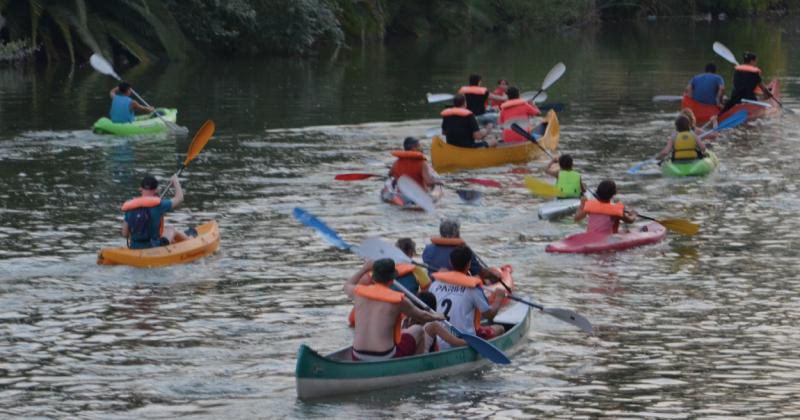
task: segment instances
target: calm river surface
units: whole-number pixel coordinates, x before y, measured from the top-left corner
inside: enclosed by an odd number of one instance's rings
[[[798,154],[800,117],[786,114],[730,133],[714,144],[722,169],[705,179],[667,180],[655,168],[633,177],[625,170],[662,148],[678,104],[651,103],[653,95],[679,95],[689,78],[712,59],[730,84],[731,67],[711,51],[712,41],[719,40],[736,52],[756,50],[767,78],[779,77],[787,106],[800,110],[800,37],[796,22],[694,24],[676,21],[629,25],[520,41],[398,43],[342,52],[337,60],[217,61],[156,66],[122,72],[152,104],[179,107],[179,122],[194,132],[205,119],[215,119],[218,134],[184,174],[186,204],[168,220],[182,226],[216,218],[222,229],[221,251],[195,264],[148,270],[94,265],[98,248],[121,244],[119,203],[132,196],[145,171],[166,179],[182,159],[191,138],[122,139],[94,135],[86,128],[107,109],[111,80],[85,67],[0,67],[0,417],[172,418],[178,416],[221,418],[340,417],[628,417],[667,418],[800,416],[800,322]],[[325,353],[347,345],[352,339],[345,322],[350,306],[340,285],[361,264],[356,257],[336,251],[290,217],[294,206],[302,206],[327,222],[351,243],[373,235],[415,238],[419,252],[445,216],[462,219],[462,236],[491,263],[513,263],[519,290],[547,305],[571,308],[591,319],[598,331],[593,337],[537,312],[526,341],[509,366],[359,397],[307,404],[296,399],[294,373],[296,351],[302,342]],[[661,244],[603,256],[557,256],[544,253],[544,245],[583,228],[570,221],[550,223],[536,219],[537,200],[519,186],[522,177],[503,167],[469,173],[505,183],[505,189],[486,189],[479,205],[463,205],[454,193],[446,194],[436,216],[400,211],[378,202],[379,181],[336,183],[335,173],[384,171],[403,136],[418,135],[437,124],[438,107],[424,104],[424,92],[452,92],[472,72],[482,73],[489,85],[502,76],[526,90],[534,89],[557,61],[565,62],[568,73],[548,92],[551,102],[563,102],[561,150],[571,152],[589,184],[615,178],[625,204],[655,216],[689,218],[703,225],[697,237],[670,235]],[[528,166],[540,174],[542,161]]]

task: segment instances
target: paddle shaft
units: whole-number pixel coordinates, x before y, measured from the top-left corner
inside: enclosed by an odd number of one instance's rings
[[[161,193],[160,198],[164,199],[163,198],[171,188],[172,187],[172,183],[168,183],[164,191]],[[186,165],[182,165],[180,169],[175,173],[175,176],[180,177],[183,171],[186,167]]]

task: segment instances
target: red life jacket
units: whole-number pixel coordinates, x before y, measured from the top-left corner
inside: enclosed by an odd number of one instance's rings
[[[473,115],[473,112],[466,108],[458,107],[452,107],[443,110],[440,114],[443,117],[457,116],[460,117],[468,117]]]
[[[506,94],[506,89],[502,88],[503,87],[498,86],[493,93],[498,96],[502,96],[502,95]],[[500,108],[501,106],[505,101],[493,99],[491,99],[491,106],[495,107]]]
[[[390,173],[391,177],[397,179],[404,175],[409,177],[418,183],[422,187],[427,190],[427,187],[424,182],[423,171],[423,166],[425,165],[426,157],[422,152],[416,151],[392,151],[391,154],[399,159],[393,164]]]
[[[523,99],[519,98],[507,101],[501,106],[501,111],[497,122],[500,124],[517,119],[522,120],[526,120],[530,117],[542,114],[539,109]],[[510,143],[528,141],[524,137],[507,127],[503,132],[503,137],[504,141]],[[530,132],[532,127],[527,123],[522,123],[521,126]]]

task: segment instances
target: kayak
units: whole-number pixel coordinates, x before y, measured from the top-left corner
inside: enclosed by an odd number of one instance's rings
[[[513,291],[515,290],[515,286],[512,274],[513,270],[511,265],[505,265],[499,268],[494,267],[488,268],[501,276],[503,282]],[[496,290],[506,290],[502,283],[498,282],[492,284],[483,286],[484,293],[491,304],[493,301],[493,296]],[[355,309],[352,308],[348,317],[348,325],[352,328],[355,324]],[[502,305],[507,305],[512,302],[510,298],[505,298]],[[416,269],[424,270],[424,267],[416,267]]]
[[[98,254],[97,263],[103,265],[126,265],[143,268],[157,267],[191,262],[214,253],[219,247],[220,236],[217,221],[210,221],[196,228],[198,235],[181,242],[165,246],[145,249],[130,249],[126,247],[101,249]]]
[[[133,135],[162,133],[167,131],[167,126],[161,119],[151,114],[137,116],[134,122],[130,123],[113,123],[108,117],[102,117],[95,122],[93,126],[93,132],[100,134],[110,134],[122,136]],[[164,120],[175,123],[177,118],[177,109],[171,108],[160,108],[156,111],[161,113]]]
[[[380,193],[380,197],[382,201],[399,207],[406,210],[422,211],[423,209],[414,202],[405,196],[397,190],[392,179],[388,179]],[[429,193],[434,203],[438,203],[442,197],[444,192],[441,185],[436,185]]]
[[[565,198],[563,199],[557,199],[543,203],[539,206],[538,215],[539,219],[548,220],[554,220],[577,212],[581,202],[579,198]]]
[[[652,222],[633,230],[626,232],[613,234],[581,233],[569,236],[561,241],[547,245],[546,252],[557,253],[598,253],[625,250],[626,249],[659,242],[665,238],[666,234],[666,228],[656,222]]]
[[[743,103],[737,104],[718,118],[718,122],[721,122],[739,111],[744,110],[748,111],[748,122],[763,117],[773,115],[780,112],[780,106],[777,101],[771,98],[764,98],[759,100],[768,103],[771,107],[763,107],[758,105],[747,103]],[[719,114],[721,108],[716,106],[697,102],[690,97],[684,94],[680,109],[689,108],[694,112],[698,125],[702,125],[709,121],[712,116]],[[774,96],[780,99],[781,95],[778,82],[777,80],[773,80],[769,86]]]
[[[352,362],[350,346],[324,356],[302,343],[299,349],[295,372],[297,397],[306,400],[352,394],[369,394],[379,389],[411,385],[415,383],[425,383],[448,376],[477,370],[492,364],[469,347],[459,347],[436,352],[382,361],[366,362]],[[494,322],[506,326],[507,332],[489,341],[507,354],[523,342],[530,324],[530,307],[524,304],[515,302],[505,308],[495,317]]]
[[[432,139],[431,154],[432,165],[437,172],[444,173],[470,169],[484,168],[516,163],[517,164],[529,162],[545,155],[541,148],[535,144],[527,141],[509,144],[502,144],[493,148],[466,148],[449,145],[442,137],[436,136]],[[556,150],[560,136],[560,125],[555,112],[551,110],[546,115],[544,121],[548,124],[544,134],[538,141],[540,145],[551,152]]]
[[[672,160],[666,161],[661,165],[661,170],[663,175],[668,176],[680,177],[685,176],[702,176],[707,175],[714,171],[720,163],[715,153],[707,149],[705,157],[701,159],[673,161]]]

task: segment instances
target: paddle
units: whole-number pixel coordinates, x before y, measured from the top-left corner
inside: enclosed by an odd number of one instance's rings
[[[562,194],[559,189],[553,185],[535,177],[529,175],[524,178],[524,183],[527,188],[535,195],[543,197],[558,197]]]
[[[362,242],[357,251],[358,255],[368,259],[390,258],[399,263],[413,264],[427,269],[433,272],[438,270],[425,264],[414,261],[399,249],[383,240],[381,238],[373,237]],[[570,310],[561,308],[548,308],[511,295],[507,295],[510,299],[526,304],[542,311],[563,321],[576,326],[588,333],[592,333],[592,325],[586,318]],[[506,284],[500,280],[501,283],[511,294],[512,292]],[[487,265],[478,257],[479,261],[485,266]]]
[[[295,207],[292,213],[294,218],[303,224],[313,229],[329,243],[340,250],[348,251],[352,251],[354,247],[339,237],[337,233],[323,222],[313,215],[300,207]]]
[[[206,145],[215,132],[215,123],[211,120],[207,120],[198,130],[192,140],[187,151],[187,155],[180,169],[176,172],[176,176],[180,176],[189,163],[196,158]],[[172,184],[168,184],[161,196],[163,198],[164,196],[169,190]]]
[[[418,184],[414,180],[407,176],[403,175],[397,181],[397,186],[404,195],[428,213],[435,213],[435,204],[429,194]]]
[[[112,77],[121,82],[122,80],[120,76],[116,73],[110,63],[97,53],[95,53],[90,58],[90,64],[95,70],[101,73]],[[188,130],[186,127],[182,127],[165,119],[156,111],[154,113],[168,128],[172,132],[176,134],[188,134]],[[136,98],[146,106],[151,107],[135,90],[131,88],[131,91]]]
[[[660,224],[669,230],[683,235],[692,236],[696,234],[699,230],[699,224],[694,223],[684,219],[667,219],[661,220],[648,216],[637,213],[637,217],[656,222]]]
[[[454,190],[457,194],[459,198],[468,203],[474,202],[480,199],[482,195],[481,191],[466,189],[455,189],[445,184],[440,184],[444,187]],[[352,173],[348,174],[340,174],[335,176],[335,180],[342,181],[358,181],[376,177],[379,178],[386,178],[386,175],[382,175],[366,173]],[[465,179],[465,181],[482,185],[490,186],[501,185],[496,181],[473,178]]]
[[[532,100],[536,103],[541,103],[547,101],[547,96],[546,92],[542,92],[528,91],[529,92],[524,92],[519,96],[527,102]],[[428,103],[435,103],[448,101],[453,99],[455,95],[454,94],[440,93],[427,93],[426,96]]]
[[[746,110],[741,110],[724,120],[716,127],[706,131],[697,136],[699,140],[713,133],[737,127],[747,120],[748,114]],[[637,174],[645,166],[649,164],[659,162],[657,158],[658,154],[648,159],[640,162],[636,164],[628,170],[628,174]]]
[[[538,146],[548,157],[552,159],[553,157],[551,153],[538,143],[537,137],[523,128],[514,122],[511,126],[511,129],[515,132],[521,135]]]
[[[755,100],[745,99],[741,99],[742,102],[745,103],[751,104],[762,107],[767,108],[773,108],[772,104],[765,102]]]
[[[740,65],[739,64],[734,55],[726,46],[719,42],[713,42],[715,43],[712,45],[713,51],[719,55],[727,61],[736,66]],[[781,109],[791,114],[796,113],[792,110],[784,107],[781,101],[774,96],[769,89],[765,89],[764,92],[777,102]],[[748,100],[747,99],[748,103],[754,103]],[[745,99],[742,99],[742,102],[745,102]]]
[[[681,101],[683,98],[683,96],[671,95],[657,95],[652,98],[653,103],[654,102],[668,102]]]
[[[545,77],[541,86],[538,92],[534,95],[533,100],[535,101],[537,96],[538,96],[551,86],[562,77],[566,70],[566,67],[563,63],[559,62],[551,69]]]

